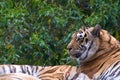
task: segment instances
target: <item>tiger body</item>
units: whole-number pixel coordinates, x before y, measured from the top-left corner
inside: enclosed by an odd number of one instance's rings
[[[46,80],[91,80],[87,77],[88,76],[82,73],[78,73],[77,68],[78,67],[66,65],[50,66],[45,66],[47,67],[42,66],[38,66],[22,65],[0,65],[0,75],[3,75],[11,73],[22,73],[32,76],[39,78],[37,79]]]
[[[87,77],[89,77],[94,80],[120,80],[120,42],[118,41],[105,30],[101,29],[99,25],[97,25],[94,27],[81,29],[77,32],[73,34],[72,39],[68,45],[67,47],[69,51],[71,57],[76,59],[78,63],[79,67],[79,68],[72,66],[67,65],[51,66],[44,66],[46,67],[38,66],[20,65],[0,65],[0,75],[2,75],[12,73],[23,73],[28,74],[32,76],[36,77],[42,80],[91,80]]]
[[[105,30],[101,29],[102,28],[98,25],[97,25],[94,27],[81,29],[77,32],[74,33],[70,42],[67,47],[72,58],[76,59],[79,65],[79,67],[82,73],[86,74],[89,77],[95,80],[120,80],[120,42],[117,40],[112,36]]]

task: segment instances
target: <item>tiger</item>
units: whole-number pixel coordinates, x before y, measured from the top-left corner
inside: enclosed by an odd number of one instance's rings
[[[42,80],[35,77],[25,74],[21,73],[10,73],[8,74],[0,75],[0,80]]]
[[[76,59],[79,68],[81,72],[82,73],[86,74],[88,77],[94,80],[120,80],[120,42],[115,38],[106,30],[101,28],[102,27],[98,24],[97,24],[93,27],[87,27],[81,28],[72,35],[72,38],[68,44],[67,47],[69,54],[72,59]]]
[[[17,73],[15,74],[22,73],[23,75],[23,73],[37,78],[41,80],[92,80],[85,74],[80,72],[78,68],[76,66],[66,65],[49,66],[39,66],[23,65],[12,65],[8,64],[10,65],[0,65],[0,75],[6,75],[12,73]],[[24,74],[23,76],[24,79]]]

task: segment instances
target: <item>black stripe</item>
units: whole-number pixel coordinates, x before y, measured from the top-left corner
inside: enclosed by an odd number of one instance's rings
[[[111,70],[112,72],[110,75],[110,76],[114,76],[117,70],[118,71],[120,69],[120,65],[116,70],[113,71],[112,70],[116,67],[117,64],[118,66],[119,62],[118,62],[115,64],[114,65]]]
[[[100,66],[98,70],[102,68],[103,67],[105,62],[103,62]]]
[[[27,72],[30,76],[30,72],[29,67],[31,66],[27,66]]]
[[[113,53],[111,54],[113,55],[118,52],[120,51],[120,49],[117,50]],[[119,55],[115,56],[116,57]],[[112,48],[112,50],[113,50],[113,49]]]
[[[4,73],[6,73],[5,66],[2,67]]]
[[[76,79],[79,75],[79,73],[76,73],[72,79],[70,80],[76,80]]]
[[[24,69],[25,65],[21,65],[20,67],[22,71],[22,73],[25,73],[25,67]]]
[[[39,71],[38,70],[38,66],[34,67],[36,68],[35,72]]]
[[[119,60],[117,63],[115,63],[111,70],[113,70],[114,67],[119,64]]]
[[[110,76],[114,76],[116,72],[120,69],[120,66],[110,74]]]
[[[13,71],[16,72],[16,68],[17,67],[13,66]]]
[[[13,74],[13,71],[11,67],[13,66],[9,65],[8,66],[11,74],[12,72]]]
[[[44,70],[45,68],[46,67],[41,67],[43,68],[39,70],[39,74],[37,74],[37,76],[40,80],[41,76],[40,71]],[[38,65],[38,67],[39,67],[39,66]]]
[[[33,75],[34,70],[34,66],[31,66],[31,74]]]
[[[117,75],[114,77],[120,76],[120,70]]]
[[[66,73],[68,74],[65,75],[65,79],[68,80],[69,75],[70,77],[70,72],[72,68],[72,66],[70,66],[70,67]]]
[[[92,44],[93,46],[93,41],[95,40],[93,40],[90,45],[86,53],[86,55],[82,60],[86,59],[88,57],[88,53],[91,48]]]
[[[111,43],[111,36],[109,34],[109,38],[108,43],[111,44],[110,41]]]

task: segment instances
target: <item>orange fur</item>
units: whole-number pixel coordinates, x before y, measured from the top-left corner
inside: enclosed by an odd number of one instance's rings
[[[118,41],[105,30],[101,29],[100,32],[100,36],[98,37],[93,37],[92,35],[92,37],[88,34],[87,33],[87,37],[89,40],[93,40],[91,39],[95,40],[92,42],[97,45],[98,45],[99,48],[98,49],[96,53],[96,54],[86,61],[80,64],[80,70],[81,72],[86,74],[91,78],[95,77],[99,77],[101,74],[102,73],[106,71],[106,70],[117,62],[120,62],[120,46],[119,41]],[[84,45],[83,42],[84,44],[84,39],[81,43],[76,40],[77,34],[78,33],[80,32],[78,31],[79,32],[75,32],[72,36],[72,38],[70,42],[67,47],[69,49],[71,48],[72,49],[70,54],[71,54],[72,57],[74,57],[73,55],[77,52],[74,52],[74,50],[78,50],[79,49],[79,45],[82,45],[80,44]],[[87,30],[91,32],[92,31],[94,30],[94,27],[89,28]],[[98,48],[93,48],[96,49]],[[86,34],[86,31],[85,32]]]

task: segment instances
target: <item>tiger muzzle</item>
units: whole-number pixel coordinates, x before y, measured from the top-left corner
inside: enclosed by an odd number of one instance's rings
[[[79,50],[72,50],[70,51],[69,52],[71,57],[74,58],[79,58],[80,57],[82,53],[81,54]]]

